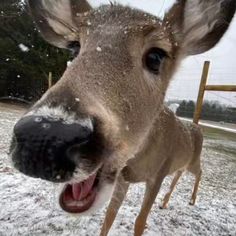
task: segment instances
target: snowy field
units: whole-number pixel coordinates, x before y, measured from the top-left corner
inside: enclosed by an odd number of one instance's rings
[[[207,235],[211,236],[228,235],[236,236],[236,139],[235,134],[219,133],[214,130],[206,130],[206,135],[202,157],[204,176],[199,191],[197,204],[193,207],[188,205],[193,184],[193,178],[189,174],[182,177],[170,201],[170,207],[166,210],[160,210],[159,207],[161,200],[169,185],[170,177],[166,179],[158,196],[149,218],[146,230],[144,235],[176,236],[187,235]],[[57,204],[57,195],[56,191],[57,187],[50,183],[26,177],[15,171],[12,167],[7,154],[13,125],[24,111],[24,110],[17,107],[4,105],[0,103],[0,236],[16,235],[31,236],[37,235],[90,236],[94,236],[99,235],[99,231],[104,217],[104,209],[89,218],[77,218],[67,214],[60,210]],[[134,185],[130,190],[128,194],[127,199],[122,207],[110,233],[111,236],[133,235],[134,220],[138,213],[140,207],[144,189],[142,185]]]

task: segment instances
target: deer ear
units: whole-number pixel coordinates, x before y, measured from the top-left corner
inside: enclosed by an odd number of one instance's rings
[[[75,33],[77,28],[74,22],[74,17],[79,14],[91,10],[89,3],[85,0],[28,0],[28,6],[31,13],[35,21],[37,26],[45,40],[54,45],[61,48],[67,48],[68,42],[75,40]]]
[[[236,9],[236,0],[177,0],[177,2],[170,10],[165,16],[164,21],[171,29],[175,40],[182,48],[183,54],[188,55],[194,55],[202,53],[207,51],[214,47],[220,40],[225,33],[228,28],[233,17]]]

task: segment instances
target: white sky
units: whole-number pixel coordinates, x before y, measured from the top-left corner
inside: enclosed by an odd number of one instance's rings
[[[229,30],[220,43],[213,49],[207,53],[192,57],[184,60],[169,89],[167,99],[189,99],[196,100],[201,76],[202,67],[205,60],[209,60],[212,62],[210,76],[208,82],[210,84],[232,84],[236,85],[236,16]],[[162,17],[165,11],[171,7],[176,0],[118,0],[117,2],[139,8],[155,15]],[[216,100],[226,104],[236,106],[236,93],[214,92],[207,92],[205,97],[209,100]],[[90,0],[90,3],[97,6],[101,3],[109,3],[109,0]]]
[[[236,51],[236,17],[234,17],[232,24],[229,30],[224,37],[215,48],[211,50],[206,53],[196,56],[188,58],[184,60],[181,67],[175,77],[172,83],[168,94],[168,98],[190,98],[195,100],[197,96],[200,80],[202,67],[205,60],[211,61],[211,66],[208,84],[215,84],[236,85],[236,57],[235,59]],[[236,107],[236,93],[214,92],[206,92],[206,99],[211,100],[217,100],[223,103]]]

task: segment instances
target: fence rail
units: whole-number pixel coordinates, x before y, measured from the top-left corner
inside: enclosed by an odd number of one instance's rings
[[[201,81],[199,89],[198,97],[196,106],[194,114],[193,122],[197,124],[198,124],[201,116],[203,103],[204,97],[206,91],[215,91],[232,92],[236,92],[236,85],[207,85],[207,80],[209,75],[210,61],[205,61],[203,68]]]

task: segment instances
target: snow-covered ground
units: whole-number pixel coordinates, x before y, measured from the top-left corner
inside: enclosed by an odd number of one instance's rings
[[[188,205],[191,193],[191,189],[193,184],[193,177],[189,175],[185,175],[181,180],[177,187],[170,202],[170,207],[166,210],[160,210],[159,206],[164,194],[167,190],[171,177],[166,178],[160,193],[157,198],[149,218],[145,235],[175,236],[188,235],[207,235],[211,236],[228,235],[236,236],[236,139],[206,138],[204,144],[203,154],[202,156],[204,173],[198,196],[197,204],[193,207]],[[16,235],[33,236],[38,235],[89,236],[98,235],[105,213],[104,209],[92,216],[87,218],[78,218],[65,213],[57,207],[56,187],[50,183],[36,179],[29,178],[15,171],[11,166],[7,153],[13,125],[23,112],[23,110],[16,107],[11,107],[0,104],[0,236]],[[133,231],[134,221],[139,211],[144,189],[144,185],[135,185],[130,188],[127,199],[122,207],[110,233],[113,236],[133,235]]]

